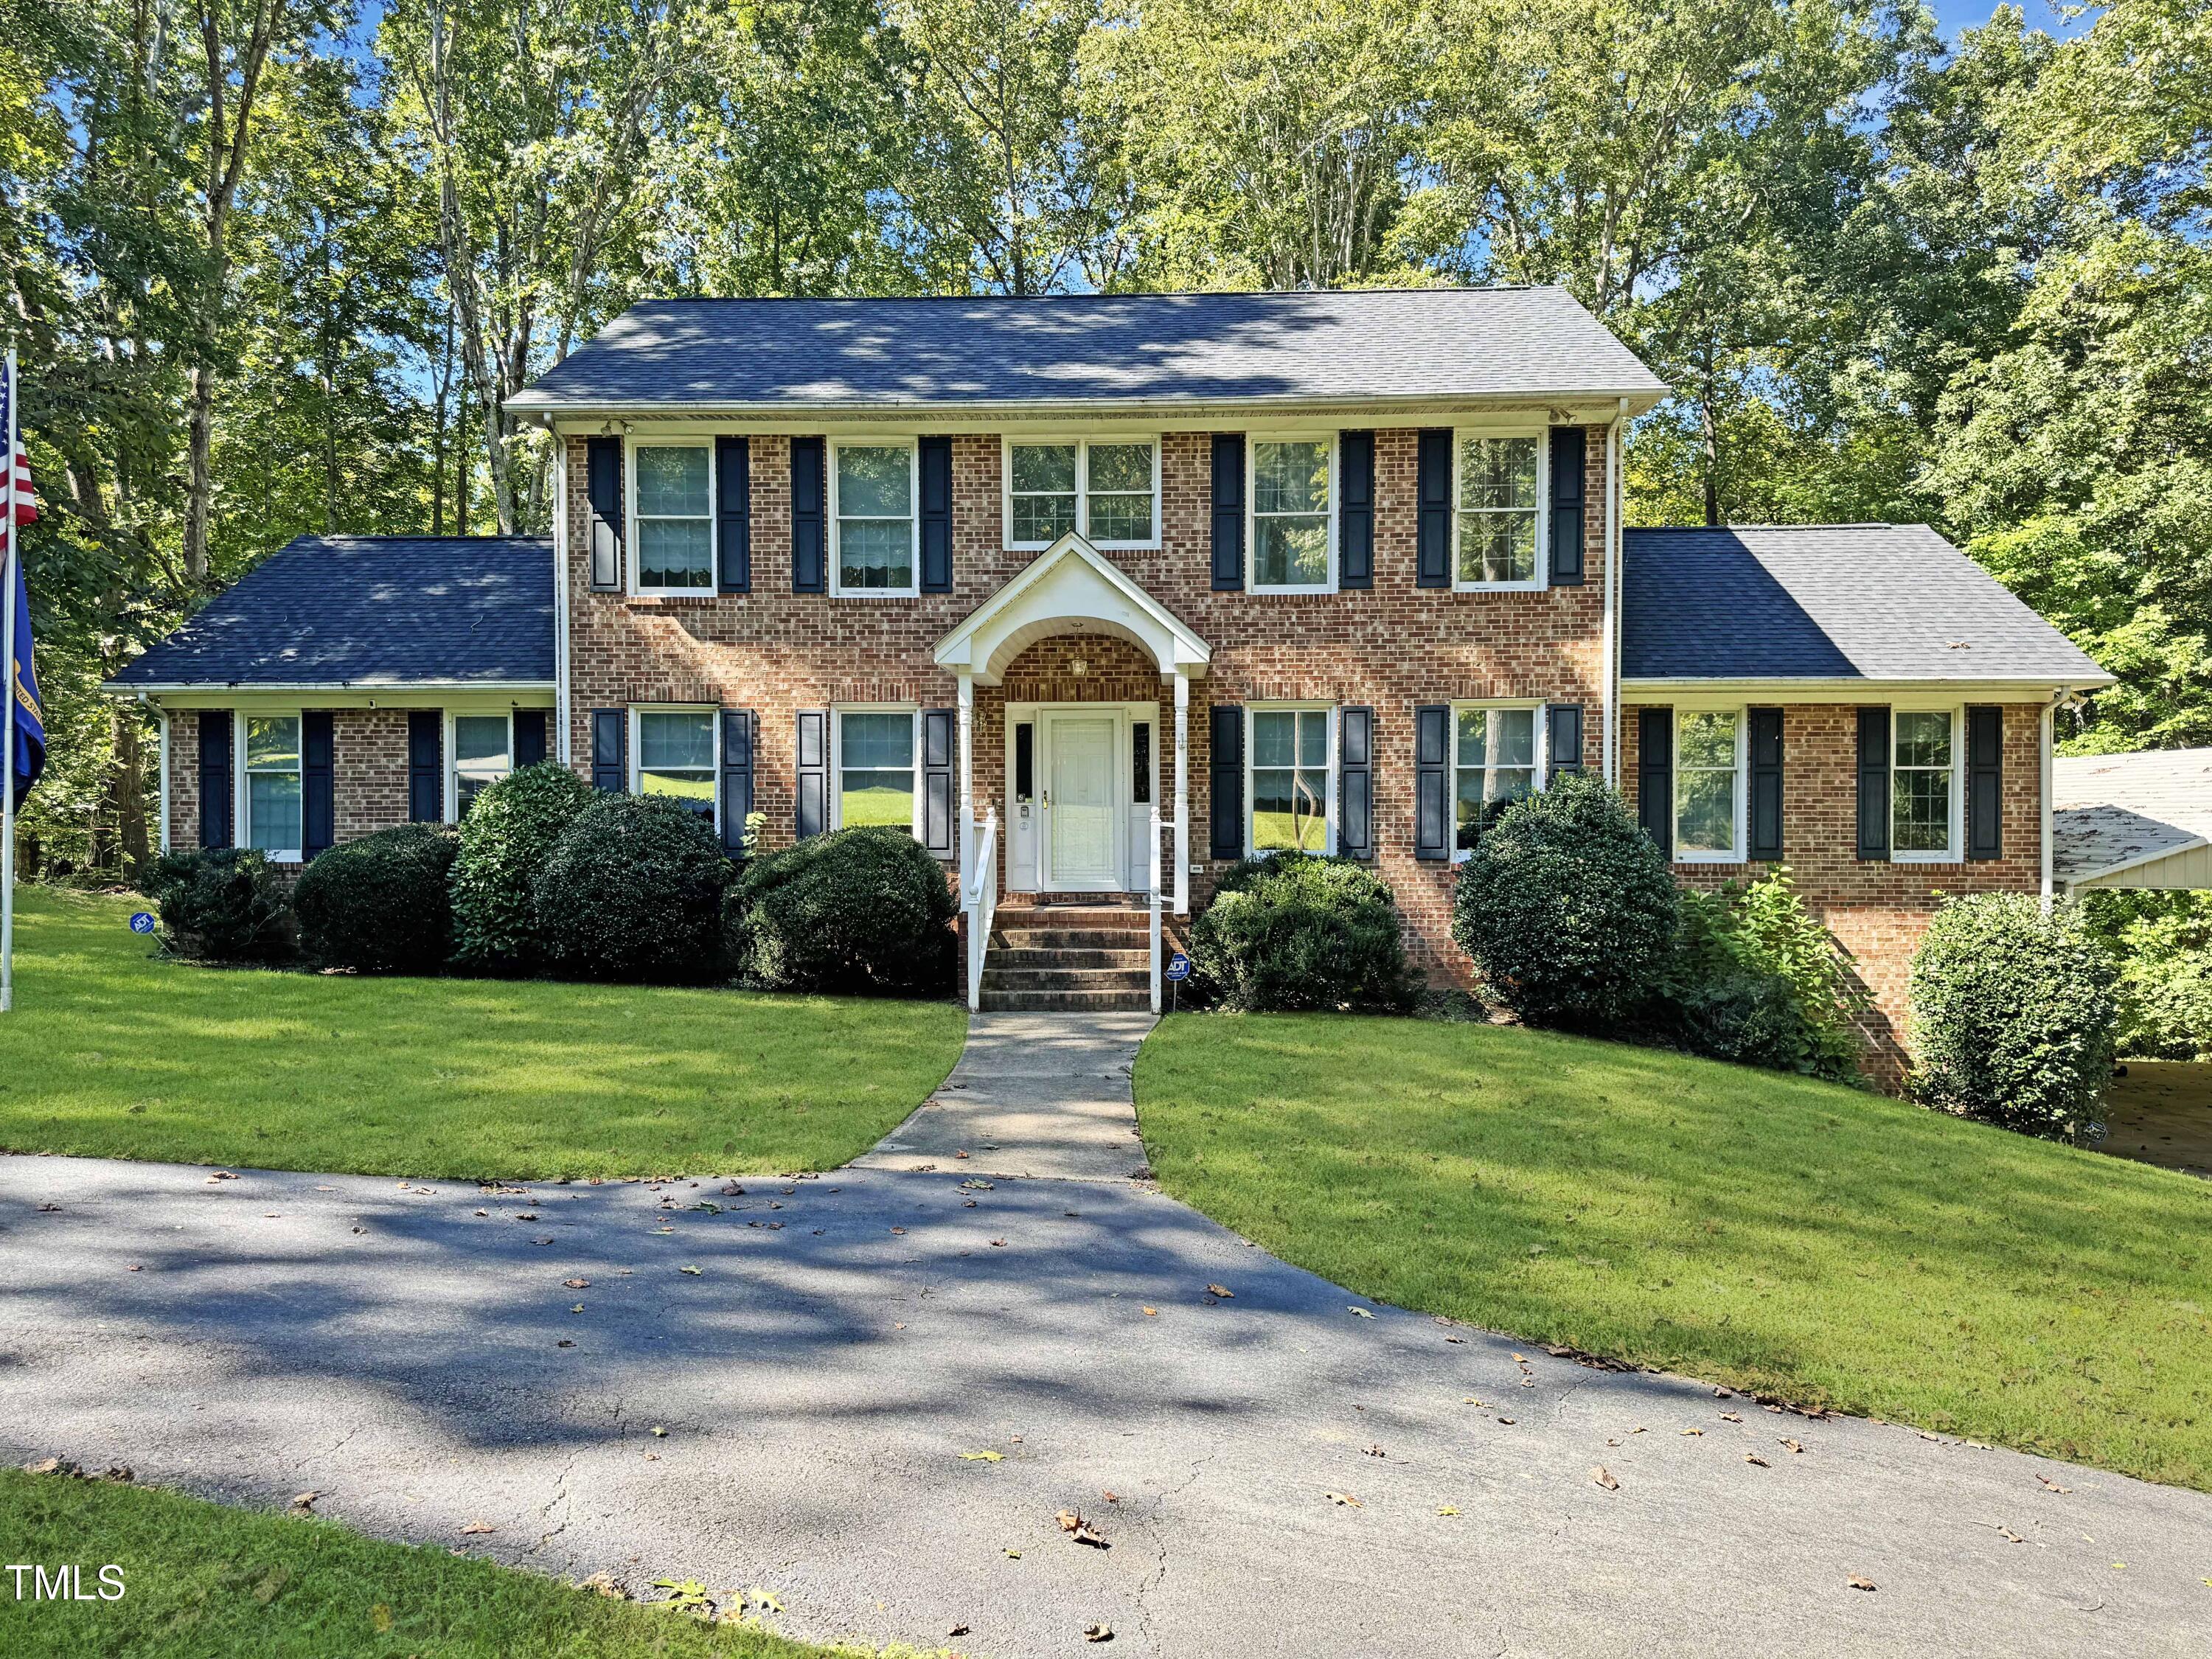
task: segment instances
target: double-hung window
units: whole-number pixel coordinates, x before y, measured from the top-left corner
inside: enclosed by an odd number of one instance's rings
[[[1262,592],[1323,592],[1330,591],[1334,581],[1335,439],[1255,437],[1249,442],[1249,543],[1252,551],[1253,589]]]
[[[840,709],[836,713],[833,828],[891,825],[915,831],[919,798],[916,774],[919,714],[915,710]]]
[[[672,797],[710,823],[716,820],[716,713],[710,708],[690,709],[641,709],[636,712],[635,787],[640,794]]]
[[[1510,434],[1461,432],[1456,438],[1455,586],[1462,588],[1534,588],[1542,586],[1546,434],[1535,431]]]
[[[1514,800],[1533,794],[1541,783],[1540,721],[1539,708],[1529,706],[1464,706],[1455,710],[1455,848],[1462,854],[1473,848],[1483,830]]]
[[[1729,862],[1743,857],[1746,794],[1743,775],[1746,752],[1743,711],[1677,708],[1674,717],[1674,859],[1684,862]]]
[[[453,757],[453,816],[456,822],[466,816],[477,795],[490,784],[507,775],[513,767],[511,719],[507,714],[457,714],[453,717],[450,750]]]
[[[1042,550],[1068,532],[1079,529],[1094,545],[1109,550],[1158,547],[1158,447],[1152,439],[1127,441],[1006,441],[1006,544],[1015,550]]]
[[[918,592],[919,471],[916,445],[906,442],[834,444],[831,487],[835,532],[836,592],[841,594],[913,595]]]
[[[246,717],[244,782],[246,832],[244,844],[280,860],[299,860],[303,843],[302,813],[301,719],[296,714]]]
[[[1333,709],[1325,707],[1256,708],[1249,710],[1249,850],[1255,856],[1284,850],[1322,854],[1331,850],[1334,785]]]
[[[634,508],[637,592],[647,595],[676,595],[711,592],[714,586],[713,447],[707,443],[634,443]]]
[[[1906,861],[1946,862],[1957,855],[1962,793],[1959,781],[1955,710],[1896,710],[1893,717],[1892,857]]]

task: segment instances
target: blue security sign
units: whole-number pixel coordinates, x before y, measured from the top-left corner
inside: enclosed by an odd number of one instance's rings
[[[128,922],[131,931],[137,933],[144,934],[152,933],[155,927],[155,917],[149,913],[142,911],[132,914]]]
[[[1170,955],[1163,970],[1165,978],[1172,981],[1180,981],[1188,978],[1192,971],[1192,964],[1188,956],[1181,952],[1174,952]]]

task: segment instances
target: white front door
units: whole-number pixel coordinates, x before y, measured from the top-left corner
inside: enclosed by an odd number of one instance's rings
[[[1043,720],[1048,774],[1045,807],[1048,887],[1059,891],[1115,890],[1123,885],[1119,846],[1123,811],[1116,782],[1121,718],[1116,714],[1048,714]]]

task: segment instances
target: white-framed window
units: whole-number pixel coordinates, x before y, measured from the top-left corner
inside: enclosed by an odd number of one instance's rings
[[[1252,591],[1279,592],[1329,592],[1335,585],[1335,541],[1336,439],[1334,434],[1308,436],[1252,436],[1248,444],[1248,531]]]
[[[920,711],[913,707],[841,708],[834,711],[832,747],[831,828],[842,829],[886,824],[902,827],[919,836],[921,794],[920,774]]]
[[[632,786],[636,793],[672,797],[711,823],[718,823],[717,761],[717,710],[710,708],[641,708],[633,710],[632,756]]]
[[[832,442],[830,461],[830,507],[832,522],[832,593],[847,596],[901,597],[918,594],[919,543],[919,447],[911,439],[887,441]]]
[[[457,822],[465,817],[483,789],[508,775],[514,768],[513,726],[510,713],[454,714],[448,716],[447,739],[450,779],[448,822]]]
[[[301,717],[296,714],[245,715],[245,763],[241,773],[242,846],[262,850],[276,861],[299,861],[303,854],[303,779],[301,753]]]
[[[1543,784],[1545,759],[1542,706],[1534,702],[1501,704],[1456,705],[1453,708],[1455,859],[1464,857],[1472,850],[1480,836],[1511,801],[1534,793]]]
[[[1462,430],[1455,433],[1455,484],[1454,586],[1462,589],[1536,589],[1546,586],[1548,430],[1542,428],[1522,431]]]
[[[1005,441],[1006,539],[1010,550],[1041,551],[1071,530],[1079,529],[1095,547],[1113,550],[1147,549],[1159,546],[1159,443],[1155,437],[1104,439],[1007,438]]]
[[[1959,709],[1895,708],[1892,715],[1891,856],[1893,860],[1910,862],[1954,862],[1962,837],[1963,798],[1961,720]]]
[[[678,596],[711,593],[714,587],[714,456],[711,441],[631,441],[630,509],[635,592],[642,596]]]
[[[1673,834],[1673,859],[1679,862],[1741,862],[1746,839],[1747,734],[1744,711],[1740,708],[1703,709],[1679,707],[1674,710]]]
[[[1334,707],[1314,705],[1255,706],[1248,709],[1246,787],[1249,854],[1255,856],[1286,850],[1324,854],[1334,851],[1335,744]]]

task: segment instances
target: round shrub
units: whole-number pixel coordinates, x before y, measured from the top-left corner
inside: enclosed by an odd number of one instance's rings
[[[164,854],[156,861],[148,887],[156,904],[163,947],[176,957],[210,962],[266,963],[289,960],[295,948],[295,925],[285,885],[258,849],[217,848]]]
[[[477,797],[460,827],[459,849],[451,873],[453,958],[457,965],[481,971],[526,969],[541,962],[532,885],[562,834],[593,799],[591,787],[568,769],[552,761],[522,769],[488,786]]]
[[[1212,903],[1192,924],[1190,953],[1200,992],[1224,1009],[1241,1012],[1401,1009],[1412,1000],[1414,986],[1406,962],[1393,893],[1387,883],[1366,866],[1342,859],[1285,853],[1269,859],[1244,860],[1223,877]]]
[[[1953,899],[1937,911],[1913,958],[1910,975],[1915,1091],[1925,1103],[1942,1109],[2047,1138],[2064,1137],[2095,1123],[2100,1097],[2111,1072],[2118,1013],[2115,965],[2070,905],[2045,913],[2037,897],[2018,894],[1984,894]]]
[[[1850,1082],[1859,1080],[1857,1061],[1863,1045],[1856,1022],[1869,1000],[1850,958],[1802,902],[1787,866],[1777,866],[1747,884],[1727,883],[1715,891],[1680,890],[1678,939],[1663,1010],[1654,1010],[1670,1039],[1690,1051],[1736,1062]]]
[[[726,937],[733,967],[744,981],[767,988],[828,992],[943,993],[952,985],[957,946],[951,924],[957,909],[943,867],[909,833],[896,828],[865,826],[815,836],[747,864],[726,900]]]
[[[1637,1018],[1664,985],[1675,933],[1677,892],[1664,859],[1620,797],[1595,779],[1575,775],[1513,805],[1483,834],[1460,872],[1454,896],[1451,936],[1473,957],[1491,994],[1528,1023],[1589,1030]]]
[[[370,972],[431,973],[443,967],[451,949],[452,915],[448,878],[458,851],[455,836],[443,826],[412,823],[380,831],[327,849],[308,864],[297,881],[293,899],[303,948],[313,959],[325,965]]]
[[[550,965],[574,976],[623,981],[696,981],[717,976],[720,964],[719,915],[730,872],[710,823],[667,796],[599,795],[561,834],[533,885],[537,937]]]

